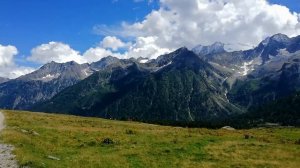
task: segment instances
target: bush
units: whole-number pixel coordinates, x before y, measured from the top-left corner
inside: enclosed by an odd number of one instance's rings
[[[104,140],[103,138],[102,144],[108,145],[116,143],[111,139],[109,138],[105,138]]]

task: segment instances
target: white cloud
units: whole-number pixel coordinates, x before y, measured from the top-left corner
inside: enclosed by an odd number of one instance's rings
[[[27,61],[29,61],[40,64],[44,64],[53,61],[60,63],[63,63],[71,61],[75,61],[78,63],[89,63],[99,61],[102,57],[113,56],[120,58],[140,57],[153,58],[171,51],[167,48],[162,48],[156,45],[157,37],[138,37],[134,43],[134,44],[129,43],[125,43],[119,39],[115,37],[108,36],[103,39],[100,46],[89,49],[82,54],[79,52],[73,49],[67,44],[59,42],[51,42],[37,46],[31,50],[31,55],[27,57]],[[0,46],[0,76],[3,77],[15,78],[31,72],[35,69],[29,67],[25,67],[16,65],[14,61],[14,57],[18,54],[17,48],[13,46]],[[122,53],[115,52],[118,49],[122,47],[128,47],[126,52]]]
[[[99,61],[101,58],[114,55],[110,50],[108,50],[98,47],[94,48],[91,48],[86,51],[83,55],[83,56],[87,63],[88,61],[89,63]]]
[[[106,49],[106,48],[110,48],[112,49],[121,47],[120,44],[125,44],[120,40],[116,38],[111,38],[113,39],[111,42],[110,39],[111,37],[107,38],[107,36],[101,43],[102,46],[105,46],[105,48],[99,47],[91,48],[89,49],[81,55],[80,52],[77,51],[72,48],[67,44],[66,44],[59,42],[50,42],[46,44],[42,44],[32,49],[31,54],[32,55],[27,58],[27,60],[37,63],[44,64],[53,61],[60,63],[66,63],[64,62],[74,61],[81,64],[84,63],[89,63],[93,62],[98,61],[102,58],[110,55],[115,56],[122,57],[122,55],[121,54],[112,52],[110,49]],[[115,40],[120,43],[118,44],[114,46],[114,45],[113,41]]]
[[[50,42],[46,44],[42,44],[32,49],[31,54],[31,56],[27,58],[30,62],[31,61],[44,64],[45,63],[47,63],[53,61],[60,63],[68,62],[71,61],[75,61],[79,63],[84,63],[86,62],[82,57],[79,52],[73,49],[68,45],[60,42]]]
[[[171,52],[172,49],[167,48],[163,48],[157,45],[157,41],[158,39],[159,38],[150,36],[148,37],[137,37],[136,42],[131,46],[130,47],[127,53],[125,53],[123,57],[128,58],[132,57],[137,58],[142,57],[147,58],[151,58],[149,59],[155,58],[158,56]]]
[[[0,45],[0,67],[4,67],[13,65],[13,58],[17,53],[18,55],[18,51],[16,47],[10,45],[8,46],[4,46]]]
[[[126,43],[125,43],[119,39],[114,36],[107,36],[101,41],[100,45],[104,48],[112,49],[113,51],[117,51],[118,49],[128,47],[126,46],[131,45]]]
[[[13,78],[15,78],[28,73],[32,72],[35,69],[28,67],[19,66],[15,64],[14,58],[18,53],[17,47],[9,45],[7,46],[0,45],[0,77]]]
[[[290,12],[287,7],[270,3],[265,0],[253,0],[249,1],[233,0],[191,0],[187,1],[177,0],[160,0],[160,8],[149,13],[143,21],[137,22],[131,24],[122,22],[120,27],[116,26],[112,27],[104,25],[94,26],[94,33],[105,35],[99,46],[87,50],[83,55],[66,44],[53,42],[39,46],[32,51],[32,55],[28,60],[44,63],[53,60],[59,62],[64,62],[72,60],[80,63],[96,61],[108,55],[116,56],[120,58],[141,57],[154,58],[183,46],[191,48],[199,44],[208,45],[218,41],[227,44],[227,48],[238,49],[248,49],[256,45],[266,37],[278,33],[283,33],[292,36],[300,34],[299,14]],[[126,43],[119,39],[118,36],[125,37],[133,41]],[[118,53],[119,49],[125,49],[124,53]]]
[[[157,37],[155,45],[163,48],[167,48],[171,49],[186,46],[190,48],[198,44],[208,45],[216,41],[220,41],[235,47],[235,49],[247,49],[251,46],[255,46],[262,40],[268,36],[278,33],[283,33],[291,36],[300,35],[299,13],[292,13],[287,7],[280,5],[272,4],[265,0],[249,0],[245,1],[237,0],[191,0],[187,1],[179,0],[160,0],[160,9],[154,10],[145,17],[143,21],[131,24],[127,23],[122,23],[120,28],[110,28],[106,26],[95,27],[95,32],[124,36],[137,38],[142,37]]]
[[[11,66],[4,68],[4,72],[5,72],[7,73],[3,73],[1,74],[0,72],[0,76],[2,77],[6,77],[12,79],[14,79],[20,76],[25,75],[34,71],[35,69],[31,67],[28,67],[15,65],[13,66]]]
[[[43,64],[53,61],[61,63],[69,62],[70,61],[74,61],[78,63],[89,63],[99,61],[102,57],[113,56],[124,59],[124,58],[128,58],[132,57],[136,58],[141,57],[151,58],[155,58],[160,55],[170,52],[172,51],[168,48],[162,48],[157,45],[157,37],[137,37],[134,43],[126,43],[115,37],[111,36],[107,36],[100,42],[100,46],[90,48],[81,55],[79,52],[73,49],[69,45],[59,42],[50,42],[46,44],[42,44],[32,49],[31,54],[27,59],[28,60],[36,63]],[[127,50],[123,53],[117,52],[121,47]]]
[[[144,57],[145,58],[156,58],[157,56],[171,52],[172,50],[168,48],[162,48],[158,46],[157,47],[156,41],[158,40],[157,37],[137,37],[135,41],[132,43],[125,43],[116,37],[106,36],[102,41],[100,44],[100,47],[91,48],[86,51],[83,55],[83,59],[87,62],[94,62],[99,60],[104,57],[109,56],[114,56],[118,58],[124,59],[133,57],[134,58]],[[123,54],[117,51],[121,48],[126,48],[126,50]]]
[[[44,64],[53,61],[60,63],[63,63],[71,61],[75,61],[78,63],[89,63],[93,62],[98,61],[102,58],[110,55],[122,58],[125,56],[118,53],[114,53],[110,50],[105,49],[100,47],[90,48],[82,55],[77,51],[73,49],[68,45],[60,42],[48,42],[50,43],[40,45],[32,49],[31,54],[26,60],[29,61],[40,64]],[[15,58],[18,53],[17,47],[13,46],[4,46],[0,45],[0,77],[15,78],[19,77],[19,76],[27,74],[35,70],[34,68],[17,65],[15,62]]]
[[[43,64],[51,61],[62,62],[75,61],[79,63],[93,62],[109,55],[115,56],[120,58],[139,57],[155,58],[160,55],[170,52],[175,49],[184,46],[191,48],[199,44],[208,45],[217,41],[221,41],[234,49],[247,49],[257,45],[261,41],[268,36],[278,33],[283,33],[292,36],[300,35],[300,13],[291,12],[287,7],[280,5],[272,4],[265,0],[190,0],[186,1],[180,0],[160,0],[160,8],[151,12],[141,22],[130,23],[122,22],[120,26],[114,26],[98,25],[93,28],[94,32],[105,36],[98,46],[89,49],[82,54],[72,48],[68,45],[60,42],[50,42],[46,44],[42,44],[32,49],[31,54],[27,60]],[[14,73],[19,74],[26,71],[26,67],[20,67],[16,66],[13,59],[17,53],[17,49],[12,46],[0,46],[0,66],[1,70],[0,75],[5,74],[9,70],[13,71],[13,67],[18,67]],[[124,42],[117,37],[126,38],[132,42]],[[124,53],[117,53],[122,49]]]

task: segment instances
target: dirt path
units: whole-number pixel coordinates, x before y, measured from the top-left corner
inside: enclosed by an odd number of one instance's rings
[[[4,128],[4,116],[2,112],[0,110],[0,130],[1,132]]]
[[[5,144],[1,144],[1,141],[0,144],[0,168],[18,168],[18,165],[15,159],[15,156],[12,154],[13,146]],[[0,134],[4,127],[5,127],[4,122],[4,116],[2,112],[0,110]]]

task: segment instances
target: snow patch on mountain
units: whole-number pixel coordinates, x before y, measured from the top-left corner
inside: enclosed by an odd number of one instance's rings
[[[84,69],[82,70],[83,74],[87,77],[91,75],[92,73],[93,75],[93,71],[89,68]]]
[[[45,81],[50,81],[57,78],[62,74],[58,73],[55,73],[57,74],[48,74],[38,79],[38,80]]]
[[[258,57],[248,62],[244,62],[242,66],[240,67],[241,71],[237,72],[242,76],[245,76],[249,74],[250,72],[254,71],[256,66],[261,65],[262,65],[262,61],[263,62],[261,57]]]
[[[55,75],[48,74],[45,76],[41,78],[43,79],[50,79],[55,77]]]
[[[280,56],[284,55],[285,56],[290,55],[290,54],[287,50],[286,48],[282,49],[281,49],[278,51]]]
[[[251,62],[244,62],[242,67],[241,65],[241,69],[243,70],[241,73],[242,76],[246,76],[249,72],[249,71],[254,70],[251,65],[252,65],[253,61],[249,61]]]
[[[170,62],[160,67],[153,72],[156,72],[171,64],[172,64],[172,61],[170,61]]]

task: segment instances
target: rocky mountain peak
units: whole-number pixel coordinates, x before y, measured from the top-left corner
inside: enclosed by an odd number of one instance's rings
[[[270,37],[267,37],[264,41],[263,39],[262,44],[265,46],[270,45],[270,43],[274,42],[278,43],[282,43],[287,44],[290,40],[290,39],[287,35],[279,33],[277,34],[276,34]]]
[[[93,69],[98,70],[99,70],[114,64],[120,64],[121,60],[115,57],[111,56],[106,56],[108,57],[105,57],[96,62],[92,63],[91,66]]]
[[[280,42],[286,42],[290,40],[290,39],[287,35],[279,33],[274,35],[270,38],[273,40]]]
[[[216,42],[212,44],[207,46],[199,45],[193,48],[192,51],[199,55],[203,55],[216,54],[226,52],[224,48],[225,44],[224,44],[220,42]]]

